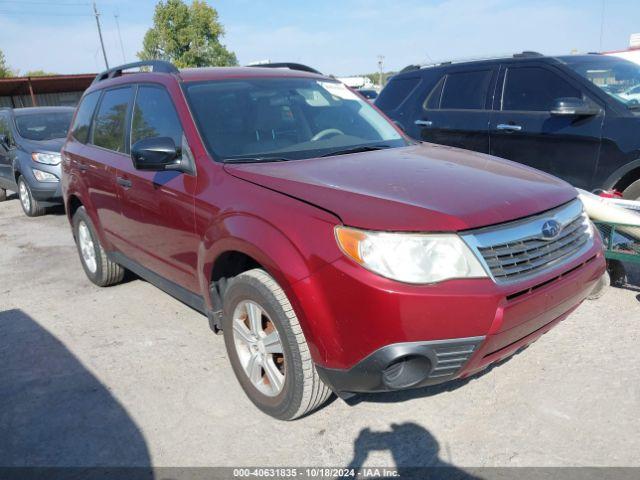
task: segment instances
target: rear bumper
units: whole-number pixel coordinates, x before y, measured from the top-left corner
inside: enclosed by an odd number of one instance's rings
[[[343,395],[360,392],[377,392],[433,385],[472,375],[526,347],[567,317],[591,292],[606,269],[600,242],[596,241],[590,251],[570,265],[564,265],[560,270],[531,283],[506,290],[489,280],[462,281],[440,286],[440,291],[427,290],[430,295],[415,296],[415,287],[407,287],[408,291],[377,291],[377,296],[358,297],[334,279],[333,283],[358,308],[345,312],[345,317],[337,320],[332,333],[342,343],[323,361],[315,361],[319,375],[337,393]],[[354,358],[354,350],[377,344],[375,347],[345,368],[336,364],[347,357]],[[381,299],[380,294],[392,298],[391,304]],[[358,311],[369,317],[364,319],[358,317]],[[368,294],[376,287],[368,286]],[[414,303],[421,305],[420,311]]]

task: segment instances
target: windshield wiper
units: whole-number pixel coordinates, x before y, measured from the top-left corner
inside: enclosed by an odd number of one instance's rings
[[[379,150],[390,148],[392,148],[388,145],[365,145],[361,146],[353,147],[350,148],[333,151],[326,154],[321,155],[321,157],[325,157],[355,153]]]
[[[225,159],[223,163],[250,163],[273,162],[280,162],[293,160],[289,158],[279,157],[235,157],[231,158]]]

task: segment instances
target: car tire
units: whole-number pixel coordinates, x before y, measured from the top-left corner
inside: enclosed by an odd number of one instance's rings
[[[617,260],[609,260],[607,263],[607,270],[609,274],[610,278],[610,284],[615,287],[620,288],[624,287],[628,281],[626,269],[624,265],[621,261]]]
[[[46,212],[46,208],[40,205],[40,203],[34,197],[28,184],[22,175],[20,175],[17,182],[18,188],[18,194],[21,206],[25,214],[29,217],[36,217],[44,215]]]
[[[634,182],[626,188],[623,192],[623,198],[627,200],[631,200],[640,201],[640,179]]]
[[[80,207],[75,213],[72,220],[74,238],[77,246],[82,266],[88,278],[95,284],[102,287],[113,285],[119,283],[123,280],[125,273],[125,269],[108,258],[105,251],[100,242],[93,225],[84,207]]]
[[[7,193],[6,189],[0,188],[0,202],[5,201],[7,198]]]
[[[226,348],[234,372],[241,386],[251,401],[266,414],[282,420],[294,420],[320,407],[331,396],[331,391],[319,378],[302,330],[295,313],[283,290],[271,276],[261,269],[253,269],[237,276],[230,280],[224,294],[222,326]]]

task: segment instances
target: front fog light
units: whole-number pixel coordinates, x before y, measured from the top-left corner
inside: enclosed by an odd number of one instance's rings
[[[487,273],[478,260],[461,238],[455,234],[426,234],[379,232],[367,231],[339,226],[335,229],[337,242],[344,253],[364,267],[382,276],[406,283],[423,284],[433,283],[454,278],[470,278],[487,277]]]
[[[35,169],[32,169],[34,176],[38,182],[59,182],[58,178],[54,175],[50,173]]]

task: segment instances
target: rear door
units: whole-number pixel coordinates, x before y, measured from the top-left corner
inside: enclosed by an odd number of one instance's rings
[[[450,69],[431,90],[427,92],[418,104],[412,127],[414,137],[425,141],[487,153],[489,152],[489,123],[491,112],[491,103],[497,75],[497,67],[490,65],[479,65],[474,67],[455,67]]]
[[[504,65],[501,74],[501,94],[496,96],[490,130],[491,154],[531,166],[560,177],[577,187],[588,188],[594,174],[599,154],[604,114],[604,108],[599,115],[584,117],[553,116],[550,112],[556,99],[564,97],[581,98],[597,104],[584,90],[581,84],[568,76],[560,68],[541,62],[532,62],[525,65]]]
[[[116,179],[122,214],[122,224],[119,234],[126,243],[121,250],[129,258],[169,280],[192,291],[198,291],[199,287],[196,280],[197,252],[199,240],[195,233],[194,206],[195,175],[174,171],[163,171],[157,172],[136,170],[131,160],[119,164]],[[140,84],[137,89],[132,111],[127,151],[139,140],[156,137],[171,137],[183,156],[191,154],[184,138],[182,125],[170,96],[164,86],[157,84]]]

